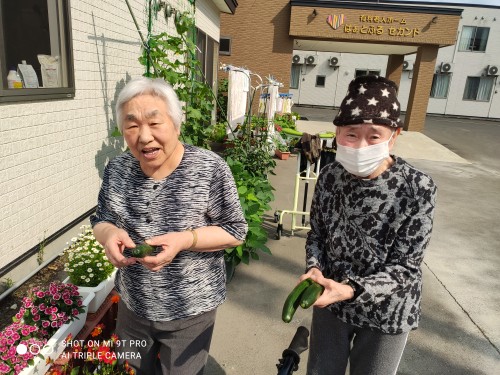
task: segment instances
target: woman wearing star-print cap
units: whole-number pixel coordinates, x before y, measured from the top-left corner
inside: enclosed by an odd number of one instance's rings
[[[361,76],[352,81],[335,119],[337,148],[336,161],[323,167],[317,182],[311,209],[311,227],[306,244],[306,272],[299,280],[309,277],[325,287],[323,294],[314,303],[308,364],[308,375],[344,375],[349,361],[351,375],[387,375],[396,373],[406,342],[409,331],[417,328],[419,320],[422,283],[421,264],[432,230],[436,193],[436,186],[431,178],[391,152],[402,126],[396,83],[380,76]]]

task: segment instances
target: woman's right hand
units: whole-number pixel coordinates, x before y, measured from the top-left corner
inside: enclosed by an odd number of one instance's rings
[[[95,238],[104,247],[107,258],[115,267],[120,268],[136,263],[136,258],[128,258],[123,255],[124,248],[133,248],[136,246],[126,231],[117,227],[110,223],[103,222],[95,225],[93,229]]]

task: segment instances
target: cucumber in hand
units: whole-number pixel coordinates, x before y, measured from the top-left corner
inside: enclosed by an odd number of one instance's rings
[[[146,243],[142,243],[133,248],[132,248],[127,249],[131,251],[131,255],[136,258],[143,258],[152,254],[155,249],[156,248]]]

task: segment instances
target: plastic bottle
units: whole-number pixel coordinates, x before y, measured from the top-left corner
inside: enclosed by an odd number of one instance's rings
[[[7,75],[8,87],[10,89],[15,89],[22,88],[23,86],[21,78],[15,69],[11,69],[9,72],[8,77]]]

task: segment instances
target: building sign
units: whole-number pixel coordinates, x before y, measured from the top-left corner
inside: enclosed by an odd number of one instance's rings
[[[404,17],[400,18],[380,16],[360,15],[359,18],[361,25],[357,24],[355,25],[346,23],[344,25],[345,18],[343,14],[339,16],[335,15],[329,15],[327,18],[327,23],[335,30],[344,24],[343,33],[353,34],[388,35],[394,37],[408,37],[413,38],[420,34],[420,28],[406,26],[406,20]]]
[[[344,14],[336,15],[337,14],[333,15],[329,15],[327,18],[327,23],[335,30],[336,30],[341,26],[344,24],[345,19]]]

